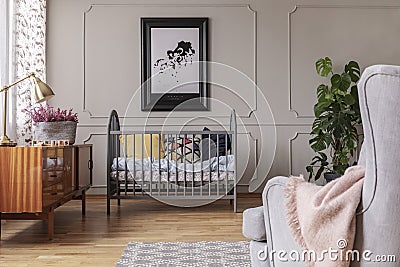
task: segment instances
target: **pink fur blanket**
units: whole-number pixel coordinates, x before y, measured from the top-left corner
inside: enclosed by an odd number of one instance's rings
[[[323,186],[318,186],[314,184],[306,182],[302,177],[290,177],[285,188],[285,204],[288,224],[296,240],[303,250],[303,255],[306,250],[308,254],[306,260],[307,266],[340,267],[350,266],[350,261],[346,256],[346,252],[353,249],[355,234],[356,216],[356,210],[360,199],[365,171],[365,167],[361,166],[354,166],[347,169],[343,176]],[[336,250],[337,259],[336,259],[323,251]],[[310,256],[313,251],[318,257]]]

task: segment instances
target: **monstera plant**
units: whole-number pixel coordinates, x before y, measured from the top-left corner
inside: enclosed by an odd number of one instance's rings
[[[315,119],[312,126],[311,137],[309,143],[316,154],[309,166],[305,167],[309,175],[309,180],[314,176],[317,181],[323,173],[334,173],[338,175],[343,175],[346,168],[350,166],[350,159],[357,150],[358,142],[358,134],[356,125],[361,123],[357,87],[357,82],[360,77],[360,70],[359,65],[356,61],[351,61],[345,65],[342,73],[334,73],[331,59],[327,57],[316,60],[316,70],[319,75],[328,79],[328,83],[317,86],[317,102],[314,106]]]

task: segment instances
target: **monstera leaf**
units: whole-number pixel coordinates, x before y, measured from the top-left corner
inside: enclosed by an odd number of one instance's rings
[[[342,73],[341,75],[337,74],[334,74],[331,78],[332,88],[336,88],[342,91],[347,91],[347,90],[350,86],[352,81],[350,75],[346,73]]]
[[[345,73],[349,74],[352,82],[356,83],[359,80],[360,76],[360,68],[357,62],[353,61],[350,61],[349,63],[345,65]]]
[[[330,58],[328,57],[324,57],[326,58],[322,58],[318,60],[317,59],[316,65],[316,69],[318,74],[323,77],[327,77],[330,72],[331,74],[332,70],[332,62]]]

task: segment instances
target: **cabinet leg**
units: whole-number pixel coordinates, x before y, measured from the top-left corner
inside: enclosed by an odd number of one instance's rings
[[[52,208],[51,207],[48,213],[48,234],[49,240],[52,240],[54,236],[54,209]]]
[[[82,199],[82,204],[81,202],[82,206],[82,216],[85,216],[86,214],[86,192],[84,189],[82,192],[82,197],[81,195]]]

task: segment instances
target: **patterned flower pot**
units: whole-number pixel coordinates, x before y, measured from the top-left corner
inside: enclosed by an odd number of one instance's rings
[[[42,141],[49,140],[47,141],[56,140],[69,140],[69,144],[74,144],[76,135],[77,123],[72,121],[58,121],[54,122],[40,122],[36,124],[34,131],[34,140],[44,140]]]

